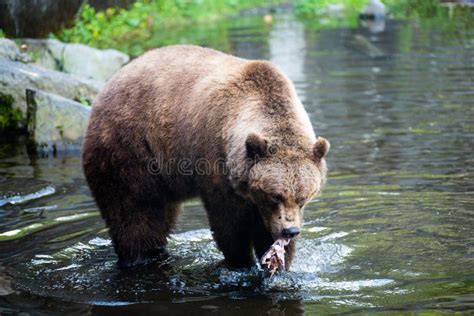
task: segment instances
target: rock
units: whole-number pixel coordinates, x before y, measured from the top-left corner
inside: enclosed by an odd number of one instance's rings
[[[14,271],[11,267],[0,266],[0,296],[6,296],[15,293],[13,289]]]
[[[75,151],[80,149],[82,141],[88,122],[91,110],[91,107],[82,104],[62,97],[39,90],[28,90],[26,92],[28,108],[27,117],[27,125],[30,151],[46,154],[50,153]]]
[[[370,31],[370,33],[376,34],[385,31],[386,24],[385,19],[361,19],[361,26],[365,27],[366,28]]]
[[[68,44],[52,39],[40,40],[32,39],[24,39],[19,41],[27,45],[29,53],[37,57],[36,62],[44,67],[55,70],[62,71],[80,76],[104,81],[111,77],[111,75],[129,61],[129,56],[116,50],[110,49],[102,50],[94,48],[81,44]]]
[[[13,98],[13,108],[17,108],[21,110],[24,120],[27,110],[25,89],[42,90],[70,99],[83,102],[91,103],[95,96],[103,86],[103,82],[77,77],[72,75],[45,69],[32,65],[11,61],[4,59],[0,59],[0,94]]]
[[[28,55],[21,53],[14,41],[4,38],[0,38],[0,58],[7,59],[13,61],[29,62],[31,59]]]
[[[384,19],[386,14],[386,8],[384,4],[379,0],[369,0],[367,4],[362,11],[359,16],[360,19]]]

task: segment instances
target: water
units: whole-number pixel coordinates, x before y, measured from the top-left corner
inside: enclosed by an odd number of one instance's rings
[[[221,264],[222,257],[212,240],[203,208],[197,200],[188,203],[169,245],[169,258],[136,270],[120,271],[115,268],[116,257],[83,177],[79,156],[36,159],[28,157],[23,140],[3,141],[0,148],[0,315],[21,312],[76,314],[162,313],[171,315],[184,313],[273,314],[357,313],[378,312],[393,314],[417,312],[472,312],[474,308],[474,108],[474,34],[472,30],[430,23],[389,21],[383,33],[371,34],[366,28],[319,30],[286,15],[276,16],[272,25],[266,25],[260,17],[239,18],[211,26],[203,26],[156,36],[155,42],[166,42],[168,36],[178,42],[202,43],[242,57],[269,59],[281,66],[291,77],[318,133],[329,139],[332,145],[329,157],[329,181],[321,196],[308,205],[305,215],[305,225],[292,271],[268,278],[259,270],[230,271]]]

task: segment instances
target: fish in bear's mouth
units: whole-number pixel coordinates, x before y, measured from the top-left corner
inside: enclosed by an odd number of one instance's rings
[[[271,276],[281,267],[285,271],[285,246],[289,244],[290,239],[282,238],[278,238],[272,245],[269,249],[262,257],[261,262],[262,266],[266,266],[270,270]]]

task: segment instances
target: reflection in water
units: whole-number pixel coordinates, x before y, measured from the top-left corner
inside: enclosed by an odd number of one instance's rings
[[[281,68],[293,82],[297,88],[306,82],[304,74],[304,63],[305,47],[304,28],[301,22],[290,16],[278,18],[270,34],[269,40],[270,54],[270,60]],[[297,89],[297,92],[301,100],[304,101],[304,93],[302,89]]]
[[[109,314],[138,313],[215,313],[259,315],[263,314],[346,313],[370,311],[465,311],[474,309],[474,191],[472,150],[474,138],[472,34],[461,29],[454,32],[435,25],[421,26],[417,23],[388,21],[384,32],[372,35],[367,28],[316,30],[289,16],[275,16],[273,26],[265,25],[260,17],[240,18],[210,26],[175,31],[172,36],[180,41],[205,44],[243,57],[270,59],[290,75],[319,135],[325,135],[331,142],[329,182],[322,195],[307,206],[305,225],[292,271],[269,278],[259,269],[231,271],[222,266],[222,256],[213,243],[202,205],[195,202],[186,204],[179,226],[171,237],[168,256],[139,269],[120,271],[115,268],[116,258],[106,231],[85,183],[78,156],[30,160],[21,141],[0,144],[0,314],[16,311]]]

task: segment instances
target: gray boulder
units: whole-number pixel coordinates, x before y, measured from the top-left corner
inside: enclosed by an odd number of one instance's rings
[[[103,82],[77,77],[72,75],[37,67],[33,65],[16,62],[4,59],[0,59],[0,94],[11,97],[13,100],[12,106],[21,110],[24,119],[26,116],[26,98],[25,89],[42,90],[70,99],[91,104],[93,99],[103,86]]]
[[[38,152],[43,154],[61,152],[66,152],[79,150],[89,119],[91,108],[80,103],[52,94],[39,90],[26,90],[28,107],[27,124],[30,150]]]
[[[31,60],[28,55],[21,53],[14,41],[4,38],[0,38],[0,59],[7,59],[13,61],[29,62]]]
[[[19,42],[26,44],[29,54],[35,57],[35,62],[47,68],[77,75],[82,77],[105,81],[111,77],[116,71],[129,61],[129,56],[116,50],[110,49],[103,50],[94,48],[81,44],[68,44],[52,39],[23,39]]]

